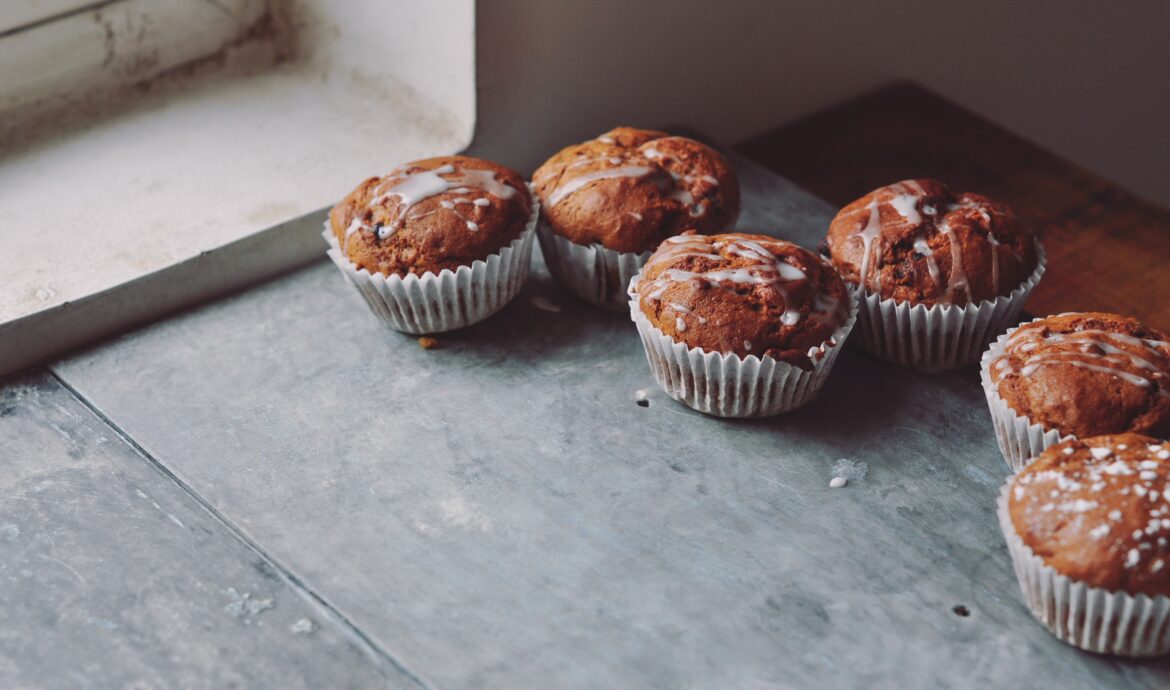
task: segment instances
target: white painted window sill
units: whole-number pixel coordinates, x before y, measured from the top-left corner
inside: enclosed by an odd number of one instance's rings
[[[298,45],[296,57],[265,69],[223,67],[188,79],[161,83],[120,111],[66,132],[5,145],[0,167],[0,373],[11,371],[194,302],[269,277],[321,254],[320,227],[324,209],[369,175],[380,174],[401,160],[459,151],[470,143],[475,123],[474,1],[452,0],[434,3],[297,0],[292,3]]]

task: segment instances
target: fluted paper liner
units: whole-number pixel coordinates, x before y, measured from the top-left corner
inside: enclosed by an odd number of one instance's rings
[[[531,216],[520,236],[498,251],[469,265],[460,266],[454,271],[445,268],[437,274],[429,271],[422,275],[388,276],[359,268],[344,255],[327,221],[323,234],[330,246],[327,253],[344,276],[359,292],[373,313],[389,328],[412,334],[439,333],[466,327],[482,321],[501,309],[517,295],[528,275],[536,224],[539,213],[539,201],[533,195]]]
[[[577,297],[594,305],[613,310],[623,310],[627,299],[626,290],[632,279],[652,254],[653,250],[637,253],[618,252],[596,243],[588,246],[575,243],[558,234],[542,220],[538,226],[538,233],[543,255],[553,277],[564,288]]]
[[[981,352],[996,335],[1015,322],[1027,298],[1045,272],[1046,256],[1042,246],[1037,241],[1038,265],[1029,278],[1010,293],[978,304],[929,306],[896,301],[862,290],[858,327],[863,347],[876,356],[903,366],[930,373],[953,369],[978,362]]]
[[[981,380],[989,408],[999,447],[1005,461],[1014,472],[1019,472],[1048,447],[1069,439],[1075,439],[1076,435],[1062,434],[1058,429],[1047,429],[1041,424],[1032,422],[1030,418],[1020,415],[1003,400],[991,378],[990,368],[993,361],[1005,352],[1007,341],[1020,326],[1016,326],[998,337],[983,354],[981,361]]]
[[[1092,587],[1063,575],[1048,565],[1025,544],[1015,529],[1007,509],[1010,480],[1001,491],[997,507],[998,516],[1024,600],[1033,614],[1057,638],[1076,647],[1092,652],[1133,657],[1148,657],[1170,653],[1170,597],[1144,594],[1133,595]]]
[[[750,355],[744,359],[733,353],[709,352],[701,348],[690,348],[668,336],[650,322],[640,309],[638,296],[634,289],[641,276],[640,271],[631,281],[628,293],[631,316],[639,331],[650,367],[657,382],[669,396],[698,411],[720,417],[761,417],[777,415],[797,408],[811,401],[823,386],[857,318],[857,304],[852,298],[849,318],[822,346],[825,354],[815,362],[811,371],[765,356]]]

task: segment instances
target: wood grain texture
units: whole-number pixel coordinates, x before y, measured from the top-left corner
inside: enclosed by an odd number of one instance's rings
[[[912,177],[935,177],[963,190],[985,194],[1009,203],[1041,232],[1049,258],[1048,272],[1030,299],[1026,309],[1038,315],[1081,310],[1106,310],[1135,316],[1166,332],[1170,329],[1170,213],[914,84],[895,84],[740,144],[737,150],[839,207],[882,185]],[[1134,156],[1150,154],[1134,150]]]

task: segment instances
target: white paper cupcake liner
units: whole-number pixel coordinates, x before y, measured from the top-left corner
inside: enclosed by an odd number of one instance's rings
[[[989,408],[999,447],[1006,463],[1015,472],[1019,472],[1050,446],[1077,437],[1070,434],[1062,434],[1056,429],[1047,429],[1039,423],[1032,422],[1030,418],[1017,414],[999,394],[998,390],[992,381],[990,368],[993,361],[1005,352],[1007,340],[1020,326],[1016,326],[998,337],[983,354],[981,361],[981,380]]]
[[[1037,242],[1038,265],[1030,277],[1008,295],[976,304],[930,306],[900,302],[862,291],[858,325],[863,347],[877,357],[914,369],[931,373],[953,369],[977,362],[983,349],[996,335],[1015,322],[1027,298],[1045,272],[1046,259],[1043,247]]]
[[[656,381],[670,397],[700,412],[721,417],[763,417],[776,415],[798,408],[812,400],[824,384],[857,318],[857,304],[853,299],[848,320],[822,346],[825,354],[816,361],[811,371],[768,357],[749,356],[742,358],[733,353],[710,352],[678,342],[653,325],[641,311],[637,294],[633,289],[641,273],[630,280],[629,308],[642,340],[647,358]]]
[[[622,310],[627,300],[626,289],[632,279],[652,254],[653,250],[637,253],[618,252],[596,243],[588,246],[575,243],[555,232],[542,220],[537,227],[543,255],[551,273],[556,281],[573,295],[594,305],[613,310]]]
[[[1000,493],[997,508],[1000,525],[1004,535],[1023,597],[1033,614],[1057,638],[1079,648],[1097,653],[1136,657],[1156,656],[1170,653],[1170,597],[1162,596],[1134,595],[1092,587],[1058,573],[1031,550],[1019,536],[1012,523],[1007,508],[1010,481]]]
[[[338,242],[327,222],[323,234],[330,246],[327,253],[344,276],[359,292],[373,313],[389,328],[412,334],[439,333],[463,328],[482,321],[501,309],[517,295],[528,275],[536,223],[539,216],[539,202],[533,195],[531,216],[520,236],[494,254],[454,270],[444,269],[437,274],[428,271],[422,275],[388,276],[359,268],[342,253]]]

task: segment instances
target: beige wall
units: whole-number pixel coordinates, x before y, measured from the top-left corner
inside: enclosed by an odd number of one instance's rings
[[[1170,206],[1170,0],[1036,2],[1003,0],[968,3],[909,0],[869,3],[832,0],[797,2],[678,0],[549,2],[537,0],[480,0],[477,7],[478,119],[476,149],[527,171],[562,144],[589,137],[610,124],[687,124],[728,142],[743,139],[896,79],[912,79],[1137,192]]]

